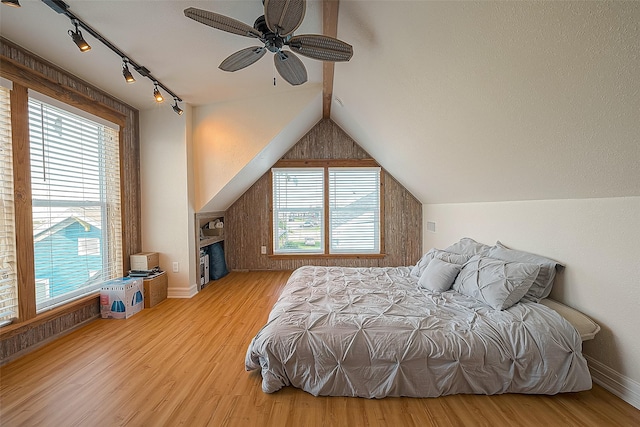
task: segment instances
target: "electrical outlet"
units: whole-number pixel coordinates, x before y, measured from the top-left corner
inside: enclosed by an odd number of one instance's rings
[[[261,245],[261,254],[263,254],[263,255],[267,253],[267,247],[263,245],[262,247]]]
[[[172,269],[173,272],[175,273],[179,272],[179,262],[175,261],[177,262],[173,262]]]

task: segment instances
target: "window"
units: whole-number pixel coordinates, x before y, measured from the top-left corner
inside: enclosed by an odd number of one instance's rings
[[[12,165],[13,161],[10,116],[10,90],[0,84],[0,325],[7,323],[18,316],[18,301],[15,240],[15,214],[13,200],[13,170]]]
[[[327,166],[323,167],[272,168],[273,200],[273,242],[274,254],[381,254],[381,235],[380,231],[381,217],[380,167],[336,167]]]
[[[29,129],[36,294],[36,307],[38,311],[60,304],[98,289],[102,282],[122,275],[119,150],[118,131],[113,125],[109,126],[86,117],[86,113],[79,115],[39,95],[29,98]]]
[[[281,168],[273,170],[273,207],[274,253],[324,253],[324,229],[323,225],[324,209],[324,168]]]
[[[364,254],[380,253],[380,168],[329,168],[329,207],[330,253],[335,254],[357,253]]]

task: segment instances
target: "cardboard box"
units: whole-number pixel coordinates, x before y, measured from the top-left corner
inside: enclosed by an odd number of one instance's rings
[[[154,276],[143,280],[144,284],[144,308],[150,308],[158,304],[167,298],[167,293],[168,281],[166,271]]]
[[[107,318],[126,319],[143,309],[144,303],[143,282],[142,278],[131,278],[127,277],[125,278],[114,279],[104,283],[101,289],[100,297],[101,318]]]
[[[159,267],[159,256],[157,252],[144,252],[136,254],[130,255],[131,270],[151,270],[156,267]]]

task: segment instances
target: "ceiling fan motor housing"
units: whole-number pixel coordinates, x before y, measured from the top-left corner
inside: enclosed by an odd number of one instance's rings
[[[270,51],[275,53],[279,51],[285,44],[285,40],[281,37],[269,29],[266,23],[266,20],[264,14],[256,19],[253,27],[264,35],[265,47]]]

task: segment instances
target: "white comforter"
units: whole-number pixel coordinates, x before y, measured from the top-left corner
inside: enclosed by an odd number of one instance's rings
[[[246,370],[262,369],[262,391],[270,393],[290,384],[314,395],[353,396],[380,398],[387,396],[431,397],[460,393],[490,394],[507,393],[551,394],[591,389],[591,378],[581,350],[582,341],[576,330],[556,312],[540,304],[521,301],[505,311],[498,311],[470,297],[451,291],[438,294],[419,287],[408,267],[382,268],[307,267],[295,270],[272,310],[267,323],[251,342],[246,357]]]

